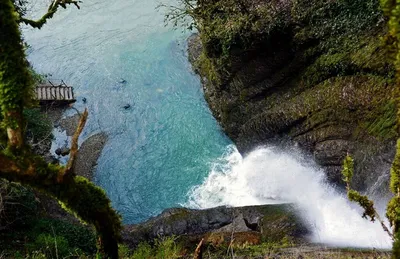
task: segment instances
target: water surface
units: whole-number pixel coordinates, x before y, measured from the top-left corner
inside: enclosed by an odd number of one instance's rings
[[[164,13],[156,10],[157,1],[133,0],[106,1],[102,0],[85,0],[81,5],[81,11],[71,6],[66,10],[62,10],[40,30],[25,30],[26,41],[30,44],[29,59],[40,73],[52,73],[52,78],[61,79],[74,86],[78,101],[74,107],[82,110],[86,105],[89,109],[89,119],[83,138],[100,131],[105,131],[109,136],[109,140],[100,158],[94,181],[104,188],[111,199],[115,208],[122,214],[126,224],[142,221],[158,213],[163,209],[179,205],[187,200],[187,193],[192,186],[199,184],[208,175],[210,163],[223,154],[225,148],[230,142],[220,129],[210,112],[204,99],[199,79],[193,72],[187,60],[187,51],[186,40],[190,32],[183,33],[164,26]],[[42,5],[38,2],[34,9],[40,12]],[[83,103],[82,98],[86,98],[87,102]],[[130,108],[124,109],[127,104]]]

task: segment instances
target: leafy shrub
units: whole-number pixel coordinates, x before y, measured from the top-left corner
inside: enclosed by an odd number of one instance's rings
[[[29,225],[35,220],[38,213],[38,203],[34,195],[30,189],[16,183],[12,183],[2,179],[0,179],[0,195],[1,199],[0,206],[0,228],[12,228],[17,229],[24,228]]]
[[[27,122],[27,136],[28,138],[33,140],[33,142],[37,142],[46,138],[52,137],[51,133],[53,127],[51,122],[46,115],[41,112],[39,108],[34,108],[32,109],[25,109],[24,112],[24,117],[26,118]]]
[[[34,237],[41,234],[53,236],[54,235],[61,238],[66,241],[71,248],[82,250],[84,252],[89,254],[93,254],[97,251],[96,244],[96,238],[93,231],[88,228],[82,226],[69,223],[64,221],[53,219],[39,219],[32,230],[30,236]]]
[[[134,259],[167,259],[182,258],[182,247],[176,243],[176,237],[165,237],[155,240],[153,247],[148,243],[141,243],[129,258]]]
[[[39,252],[39,251],[48,258],[64,258],[72,254],[73,249],[70,247],[68,241],[62,236],[52,236],[48,234],[41,234],[39,235],[38,235],[34,243],[28,245],[28,249],[31,251]]]

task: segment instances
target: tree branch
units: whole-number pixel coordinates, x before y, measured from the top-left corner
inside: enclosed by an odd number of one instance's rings
[[[73,0],[54,0],[50,5],[46,14],[45,14],[38,20],[32,20],[22,17],[21,16],[18,22],[21,23],[21,22],[31,26],[31,27],[40,29],[47,21],[47,20],[52,18],[57,11],[60,6],[65,9],[66,9],[67,5],[75,5],[79,10],[80,8],[79,3],[81,3],[81,1]]]
[[[41,157],[33,156],[26,158],[21,161],[21,157],[15,158],[13,155],[9,156],[0,151],[0,178],[4,178],[10,181],[17,182],[27,185],[44,192],[54,197],[64,204],[66,208],[73,212],[84,221],[94,225],[100,237],[102,247],[107,258],[118,258],[118,241],[120,237],[121,224],[120,217],[113,209],[109,200],[103,190],[92,183],[84,177],[63,177],[65,168],[45,163]]]
[[[88,115],[88,111],[86,108],[85,110],[81,116],[78,126],[75,133],[74,134],[72,140],[70,154],[70,158],[67,164],[65,171],[65,176],[67,176],[71,174],[75,175],[74,170],[74,169],[76,158],[78,151],[78,141],[79,137],[83,130],[87,120]]]

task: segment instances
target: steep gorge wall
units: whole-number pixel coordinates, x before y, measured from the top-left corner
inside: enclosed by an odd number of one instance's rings
[[[352,153],[356,161],[355,187],[364,190],[377,182],[383,186],[387,185],[387,175],[394,152],[396,108],[392,99],[394,71],[381,39],[385,34],[386,22],[381,13],[378,0],[299,0],[245,1],[245,12],[230,8],[229,4],[235,5],[235,0],[220,0],[206,10],[212,19],[202,19],[200,34],[192,36],[189,40],[190,59],[197,73],[201,76],[207,100],[214,115],[243,154],[258,146],[282,141],[295,143],[314,156],[318,164],[325,168],[331,181],[341,183],[340,172],[343,158],[347,152]],[[226,2],[223,8],[218,3]]]

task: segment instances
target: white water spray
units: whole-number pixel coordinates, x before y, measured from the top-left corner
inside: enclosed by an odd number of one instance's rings
[[[213,165],[211,173],[202,185],[194,187],[190,192],[188,206],[196,208],[207,208],[224,205],[231,206],[259,205],[266,204],[288,202],[297,204],[301,210],[303,219],[313,227],[312,241],[337,246],[391,248],[391,241],[388,235],[382,229],[380,225],[361,218],[361,211],[358,206],[349,202],[345,196],[340,194],[326,182],[324,172],[316,167],[305,163],[298,152],[286,153],[270,147],[257,149],[243,159],[235,147],[231,146],[226,154]]]

